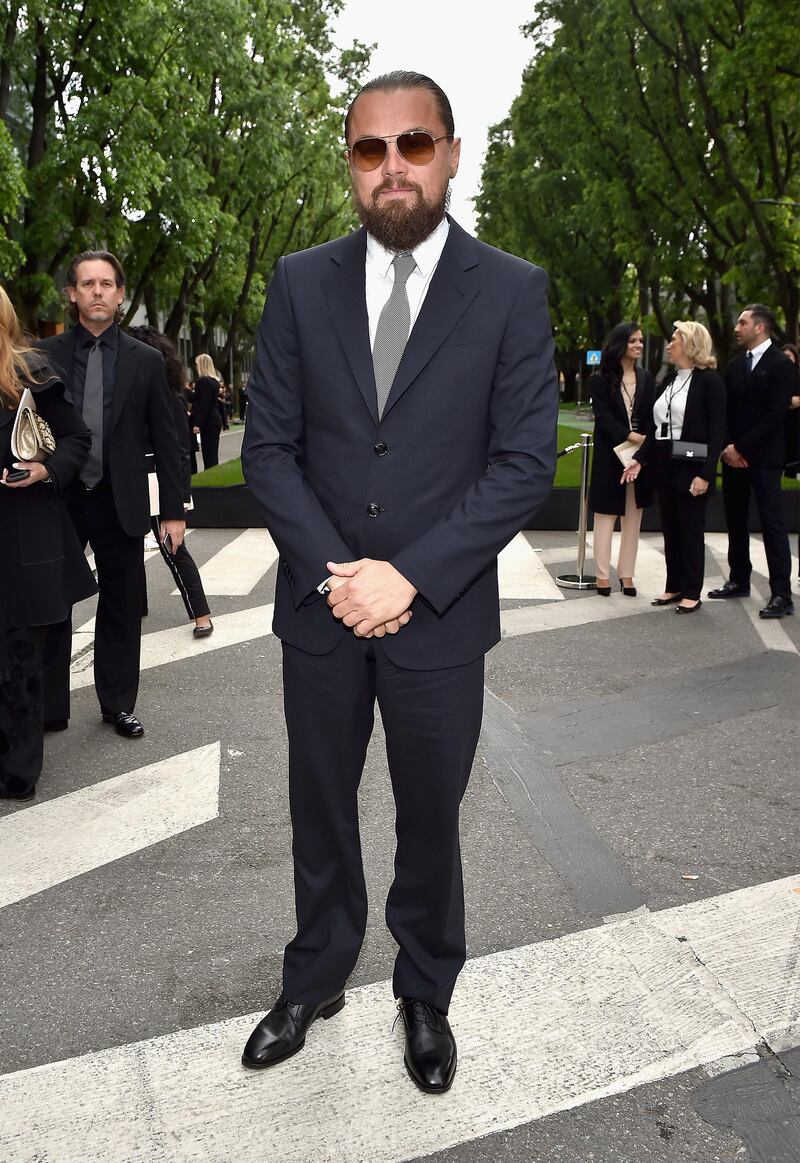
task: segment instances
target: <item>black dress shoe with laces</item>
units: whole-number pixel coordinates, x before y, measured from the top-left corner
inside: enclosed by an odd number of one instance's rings
[[[444,1093],[450,1089],[456,1072],[457,1060],[456,1044],[446,1015],[431,1005],[416,999],[401,998],[397,1006],[405,1028],[406,1045],[404,1061],[408,1073],[419,1089],[427,1093]]]
[[[129,738],[137,738],[144,735],[144,728],[133,713],[121,712],[114,713],[103,711],[102,716],[103,722],[113,724],[118,735]]]
[[[345,994],[343,990],[336,997],[317,1004],[292,1003],[281,996],[275,1005],[254,1029],[244,1049],[241,1062],[244,1066],[255,1069],[265,1068],[283,1062],[304,1047],[307,1030],[318,1017],[329,1019],[339,1012],[345,1006]]]
[[[746,597],[750,595],[750,590],[749,586],[743,587],[732,581],[727,581],[721,586],[715,589],[708,591],[707,597],[713,599],[726,599],[738,597]]]
[[[766,606],[759,611],[759,617],[763,619],[776,618],[780,618],[794,614],[794,605],[791,599],[783,596],[772,596]]]

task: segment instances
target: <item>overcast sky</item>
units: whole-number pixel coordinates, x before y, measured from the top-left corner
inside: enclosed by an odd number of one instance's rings
[[[348,0],[336,26],[336,40],[340,47],[357,39],[378,46],[372,53],[369,77],[395,69],[409,69],[430,75],[448,93],[453,109],[457,134],[463,139],[460,168],[452,188],[451,213],[464,228],[474,232],[475,218],[472,199],[479,191],[482,160],[486,149],[488,128],[504,118],[521,85],[522,73],[531,56],[531,45],[522,35],[519,27],[533,17],[534,0],[498,0],[487,6],[469,5],[460,0]]]

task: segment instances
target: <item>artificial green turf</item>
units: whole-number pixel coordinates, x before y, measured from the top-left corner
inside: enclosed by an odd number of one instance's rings
[[[218,465],[204,472],[199,473],[192,477],[192,487],[201,487],[218,488],[244,484],[241,465],[239,458]],[[555,481],[555,488],[578,488],[580,484],[581,454],[580,448],[558,459]],[[576,428],[559,424],[557,441],[559,450],[579,441],[579,433]],[[800,487],[800,481],[783,479],[784,488],[796,489]]]

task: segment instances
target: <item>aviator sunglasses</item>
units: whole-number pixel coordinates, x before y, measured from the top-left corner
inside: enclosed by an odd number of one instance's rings
[[[383,162],[388,151],[388,142],[395,141],[397,150],[404,160],[415,166],[423,166],[432,162],[435,155],[435,146],[438,141],[453,138],[453,133],[434,137],[426,131],[417,130],[403,133],[385,138],[377,137],[366,137],[355,142],[344,152],[357,170],[364,172],[375,171]]]

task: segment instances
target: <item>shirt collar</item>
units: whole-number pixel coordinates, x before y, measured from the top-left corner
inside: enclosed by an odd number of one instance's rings
[[[98,337],[94,337],[82,324],[78,323],[74,327],[77,347],[88,347],[93,345],[98,341],[112,351],[116,351],[118,346],[119,330],[117,323],[113,323]]]
[[[761,357],[767,349],[771,346],[772,342],[771,337],[755,348],[750,349],[750,354],[754,360]]]
[[[449,233],[449,223],[444,217],[431,234],[411,252],[414,258],[417,268],[422,276],[427,278],[439,261]],[[367,239],[367,262],[375,266],[382,277],[386,279],[396,253],[388,250],[368,232]]]

